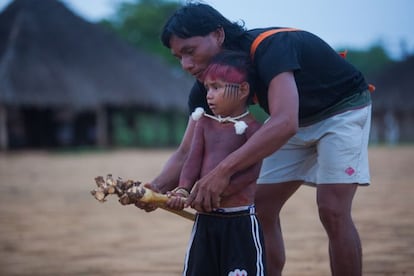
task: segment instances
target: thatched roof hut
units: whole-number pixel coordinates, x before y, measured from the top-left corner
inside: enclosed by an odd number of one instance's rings
[[[14,0],[0,15],[0,103],[8,105],[33,105],[37,106],[70,105],[77,107],[95,107],[102,104],[117,105],[136,105],[161,109],[185,109],[185,99],[190,83],[183,75],[175,72],[158,58],[147,53],[137,50],[96,24],[89,23],[71,12],[61,2],[54,0]]]
[[[414,136],[414,56],[410,56],[402,61],[397,62],[386,68],[379,74],[372,78],[372,82],[376,85],[377,89],[372,95],[373,105],[373,113],[372,140],[380,142],[396,143],[401,142],[414,142]]]
[[[173,69],[156,56],[136,49],[99,25],[88,22],[73,13],[57,0],[15,0],[0,13],[0,107],[2,115],[8,107],[67,108],[78,110],[93,109],[110,106],[115,107],[137,107],[153,111],[167,110],[186,111],[186,99],[192,82],[181,70]]]

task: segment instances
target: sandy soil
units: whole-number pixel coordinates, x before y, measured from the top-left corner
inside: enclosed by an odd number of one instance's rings
[[[87,154],[60,154],[44,152],[24,152],[9,154],[0,154],[0,275],[40,275],[44,276],[67,275],[152,275],[180,275],[187,242],[192,225],[190,221],[160,209],[148,214],[132,206],[121,206],[114,197],[102,204],[96,201],[88,192],[95,187],[93,177],[111,172],[115,176],[144,181],[150,181],[161,168],[171,151],[151,151],[132,150]],[[369,187],[360,188],[354,201],[354,218],[359,229],[363,244],[364,264],[364,275],[414,275],[414,147],[381,148],[370,148],[373,185]],[[318,219],[315,202],[315,189],[303,186],[287,204],[284,210],[282,221],[287,251],[287,261],[284,276],[320,276],[329,275],[327,240]]]

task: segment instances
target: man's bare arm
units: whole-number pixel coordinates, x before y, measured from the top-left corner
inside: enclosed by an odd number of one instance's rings
[[[201,118],[196,124],[194,128],[193,134],[193,138],[191,142],[191,145],[188,156],[186,160],[182,169],[179,181],[179,187],[183,188],[190,192],[195,182],[200,176],[202,165],[204,161],[204,149],[205,143],[204,139],[203,120],[205,118]]]
[[[244,169],[253,164],[260,161],[277,150],[287,142],[296,132],[298,128],[298,106],[299,102],[297,89],[293,73],[291,72],[278,74],[271,82],[269,88],[268,97],[270,116],[269,120],[241,147],[236,151],[229,155],[219,166],[224,173],[232,175],[237,172]]]

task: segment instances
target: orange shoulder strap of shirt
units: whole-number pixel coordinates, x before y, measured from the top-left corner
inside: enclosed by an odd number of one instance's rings
[[[258,35],[253,42],[250,48],[250,56],[253,62],[256,50],[259,45],[263,40],[271,35],[281,32],[301,31],[299,30],[301,29],[289,28],[282,28],[278,29],[272,29],[264,32]],[[368,88],[371,93],[375,90],[375,86],[371,84],[368,84]],[[347,51],[345,49],[345,51],[339,53],[340,57],[346,58]]]
[[[278,29],[272,29],[264,32],[258,35],[253,42],[250,49],[250,54],[252,61],[254,58],[254,57],[256,50],[259,45],[263,40],[271,35],[281,32],[299,31],[299,29],[289,28],[282,28]]]

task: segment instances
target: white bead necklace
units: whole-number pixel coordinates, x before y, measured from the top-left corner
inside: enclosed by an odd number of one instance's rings
[[[215,120],[219,122],[220,123],[224,123],[229,122],[234,123],[236,134],[240,135],[243,134],[248,126],[244,121],[240,121],[238,120],[250,114],[248,110],[242,114],[238,116],[233,117],[229,116],[225,117],[221,117],[220,115],[216,116],[210,115],[206,113],[205,112],[203,108],[199,107],[197,107],[193,113],[191,114],[193,120],[199,120],[203,115],[207,117]]]

